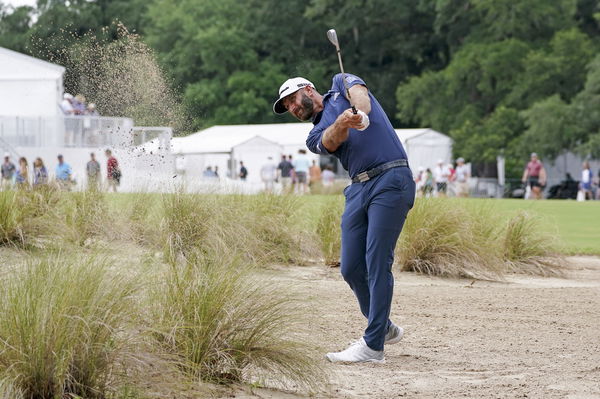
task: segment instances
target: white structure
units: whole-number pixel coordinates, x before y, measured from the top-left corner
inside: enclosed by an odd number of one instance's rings
[[[170,154],[168,143],[173,135],[170,128],[160,127],[136,128],[132,119],[128,118],[97,117],[88,115],[78,116],[64,116],[60,107],[63,97],[63,76],[66,68],[0,47],[0,153],[8,152],[14,163],[18,164],[17,158],[26,157],[30,166],[35,158],[40,157],[45,163],[52,179],[57,161],[57,155],[61,153],[72,168],[78,185],[83,188],[86,183],[85,166],[93,151],[102,166],[102,174],[106,177],[106,159],[103,151],[110,147],[119,161],[123,174],[120,190],[127,191],[142,189],[159,190],[164,188],[164,181],[172,177],[175,170],[174,161]],[[153,138],[160,144],[158,150],[151,153],[133,153],[133,147]]]
[[[236,180],[241,161],[249,171],[247,181],[248,185],[258,188],[261,184],[260,175],[260,169],[268,160],[268,156],[272,157],[274,162],[278,163],[283,155],[297,156],[300,149],[306,149],[308,158],[318,160],[319,156],[308,152],[305,141],[313,125],[308,123],[289,123],[285,124],[239,125],[230,125],[214,126],[191,135],[184,137],[173,138],[171,143],[173,156],[175,156],[178,173],[194,178],[200,178],[207,167],[218,167],[220,177],[230,177]]]
[[[432,129],[424,128],[419,129],[396,129],[396,132],[402,143],[407,153],[410,166],[414,174],[417,173],[417,169],[421,167],[433,169],[436,165],[438,160],[441,159],[447,164],[452,160],[452,148],[453,142],[451,138],[443,134]]]
[[[63,90],[63,75],[65,71],[64,67],[37,59],[29,56],[0,47],[0,116],[30,116],[41,117],[62,115],[59,105],[62,100]]]

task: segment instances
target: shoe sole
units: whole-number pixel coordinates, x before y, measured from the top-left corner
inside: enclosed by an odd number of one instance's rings
[[[359,361],[342,361],[334,360],[330,359],[328,355],[324,355],[329,362],[334,363],[350,365],[350,364],[365,363],[369,363],[384,364],[385,362],[385,358],[380,360],[376,359],[370,359]]]
[[[396,344],[402,340],[404,334],[404,330],[400,327],[400,334],[396,337],[391,339],[384,342],[384,345]]]

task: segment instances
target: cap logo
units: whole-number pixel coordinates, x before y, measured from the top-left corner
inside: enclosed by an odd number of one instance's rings
[[[289,89],[289,86],[288,86],[284,88],[280,91],[279,95],[280,94],[281,96],[282,93]]]

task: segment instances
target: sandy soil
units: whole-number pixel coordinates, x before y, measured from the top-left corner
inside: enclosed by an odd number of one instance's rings
[[[353,398],[521,398],[600,398],[600,258],[573,257],[566,279],[536,278],[519,275],[510,276],[507,283],[431,278],[410,273],[396,273],[396,285],[391,318],[405,328],[405,337],[400,343],[386,347],[386,364],[340,365],[323,362],[324,367],[332,372],[330,392],[316,397]],[[311,312],[313,339],[326,351],[343,349],[350,342],[360,337],[366,323],[360,314],[355,299],[336,269],[314,266],[310,267],[277,268],[274,273],[282,284],[295,287],[319,305],[306,307]],[[297,398],[301,396],[266,390],[237,391],[231,395],[240,398]]]

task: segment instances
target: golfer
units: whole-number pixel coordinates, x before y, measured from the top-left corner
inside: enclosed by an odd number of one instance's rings
[[[407,156],[387,116],[362,79],[350,74],[339,74],[334,76],[331,89],[322,96],[310,81],[300,77],[287,80],[279,89],[279,96],[272,109],[279,114],[289,112],[301,121],[311,121],[314,125],[307,139],[307,146],[313,153],[336,156],[350,175],[353,183],[344,190],[346,201],[341,225],[342,229],[341,274],[356,296],[362,313],[369,322],[362,338],[341,352],[328,353],[326,357],[333,362],[384,362],[384,345],[400,342],[404,330],[389,319],[394,283],[392,272],[394,249],[408,212],[413,206],[415,195],[415,184],[407,162]],[[349,88],[351,104],[344,87],[343,76]],[[358,111],[355,115],[351,109],[352,104]]]

